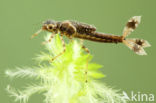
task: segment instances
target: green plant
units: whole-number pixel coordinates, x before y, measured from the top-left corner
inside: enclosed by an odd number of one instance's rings
[[[87,67],[86,65],[86,61],[91,61],[92,57],[90,54],[84,53],[84,50],[82,49],[80,44],[75,40],[66,45],[66,49],[65,53],[52,62],[49,62],[52,58],[62,51],[63,49],[59,34],[57,34],[52,41],[52,42],[45,44],[47,51],[48,49],[48,53],[43,52],[34,59],[40,64],[36,67],[32,68],[18,68],[12,71],[7,69],[6,74],[7,76],[12,78],[13,77],[21,78],[28,77],[39,79],[41,81],[37,84],[33,84],[26,86],[24,90],[19,90],[12,88],[9,84],[6,89],[11,96],[15,97],[15,101],[20,101],[24,103],[26,103],[31,95],[35,94],[36,93],[40,93],[44,94],[45,98],[44,102],[47,103],[126,103],[126,101],[122,96],[122,95],[118,93],[118,91],[106,86],[104,83],[100,82],[100,78],[104,77],[104,75],[97,70],[102,67],[101,65],[93,63],[88,62],[88,73],[87,78],[88,82],[85,82],[86,78],[85,71]],[[47,37],[46,35],[46,41],[50,37],[49,33]]]

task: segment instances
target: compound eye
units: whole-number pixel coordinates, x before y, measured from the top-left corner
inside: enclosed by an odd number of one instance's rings
[[[51,26],[50,24],[48,27],[49,30],[52,30],[53,28],[52,24]]]

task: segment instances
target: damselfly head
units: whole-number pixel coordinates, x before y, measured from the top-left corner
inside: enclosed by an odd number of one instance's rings
[[[57,26],[56,22],[52,20],[48,20],[44,22],[42,26],[42,30],[46,30],[50,32],[56,31],[55,30]]]
[[[55,32],[57,31],[56,27],[57,29],[57,23],[55,21],[51,20],[48,20],[44,22],[40,30],[39,30],[34,34],[31,36],[31,39],[38,35],[41,31],[46,30],[44,31]]]

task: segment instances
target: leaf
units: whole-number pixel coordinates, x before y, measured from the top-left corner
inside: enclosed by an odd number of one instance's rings
[[[99,72],[99,69],[103,67],[102,66],[98,64],[94,63],[90,63],[93,57],[92,55],[87,53],[82,49],[82,45],[74,39],[73,42],[65,43],[66,47],[66,50],[61,56],[57,57],[53,62],[49,61],[55,56],[62,52],[63,48],[60,37],[60,34],[56,34],[52,40],[52,41],[48,43],[45,45],[47,52],[42,52],[37,56],[36,61],[40,64],[35,67],[31,68],[25,67],[27,68],[20,68],[13,70],[7,70],[5,74],[12,78],[19,78],[23,77],[28,78],[32,78],[32,79],[36,78],[38,79],[38,83],[36,84],[32,84],[28,85],[22,90],[18,90],[14,89],[9,86],[7,88],[8,93],[12,96],[15,97],[15,100],[21,102],[26,103],[31,95],[38,93],[44,92],[43,96],[45,96],[45,98],[44,102],[47,103],[126,103],[124,99],[123,100],[121,95],[114,90],[104,84],[102,86],[100,82],[96,82],[95,80],[105,77],[105,75]],[[51,34],[49,34],[45,37],[46,41],[50,39],[49,38]],[[39,63],[43,61],[47,63]],[[87,75],[86,72],[87,68],[88,70]],[[86,79],[88,80],[86,83]]]
[[[90,71],[92,72],[88,72],[88,75],[93,78],[97,79],[105,77],[105,75],[101,73]]]
[[[103,67],[104,66],[94,63],[90,63],[88,66],[88,70],[97,70]]]

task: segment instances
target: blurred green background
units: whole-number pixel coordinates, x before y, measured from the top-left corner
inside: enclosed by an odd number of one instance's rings
[[[146,50],[148,54],[147,56],[139,56],[135,54],[124,45],[122,44],[108,44],[86,41],[85,44],[90,50],[94,56],[93,61],[94,62],[104,65],[102,71],[108,76],[102,81],[115,88],[123,90],[130,94],[130,91],[145,93],[151,93],[156,95],[156,46],[155,48],[156,42],[155,38],[156,36],[156,32],[155,28],[156,22],[156,12],[155,14],[156,6],[156,0],[0,0],[0,103],[13,103],[13,98],[9,97],[5,90],[6,85],[10,83],[13,87],[18,84],[24,87],[24,83],[29,80],[19,79],[10,80],[4,75],[4,71],[9,68],[14,70],[16,66],[36,66],[32,58],[41,51],[45,49],[41,44],[43,37],[46,33],[44,32],[39,35],[39,36],[32,40],[29,39],[31,35],[37,31],[41,26],[43,21],[48,19],[61,20],[75,20],[95,25],[100,32],[111,33],[121,35],[125,24],[130,17],[137,15],[142,16],[142,21],[138,28],[134,31],[130,37],[138,38],[142,38],[148,40],[152,46],[151,48],[147,48]],[[34,95],[28,103],[42,103],[43,96],[38,95]]]

